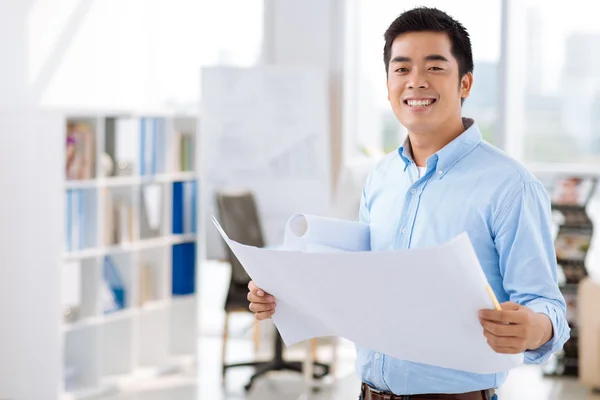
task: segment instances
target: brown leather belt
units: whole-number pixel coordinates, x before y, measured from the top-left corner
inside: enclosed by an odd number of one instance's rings
[[[373,389],[366,384],[362,382],[362,399],[365,400],[438,400],[490,400],[494,395],[494,389],[485,390],[458,394],[429,394],[407,395],[395,395],[390,393],[382,392]]]

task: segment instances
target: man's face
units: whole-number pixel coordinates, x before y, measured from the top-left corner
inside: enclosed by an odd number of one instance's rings
[[[424,31],[426,32],[411,32],[398,36],[392,44],[387,83],[388,97],[395,115],[400,122],[411,132],[415,133],[424,132],[434,132],[443,127],[445,123],[461,117],[461,98],[468,97],[473,79],[472,74],[468,73],[459,81],[459,68],[458,63],[451,52],[451,41],[445,33]]]

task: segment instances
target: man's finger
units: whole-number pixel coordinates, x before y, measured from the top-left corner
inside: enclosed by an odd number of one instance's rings
[[[484,336],[486,337],[487,341],[491,346],[500,347],[517,347],[522,344],[522,340],[516,337],[507,337],[497,336],[492,333],[488,331],[484,331]]]
[[[250,281],[248,285],[249,290],[254,294],[260,297],[262,297],[265,295],[264,291],[256,286],[253,281]]]
[[[520,336],[522,329],[519,325],[514,324],[510,324],[500,323],[492,321],[486,320],[480,320],[481,324],[485,331],[489,332],[497,336],[504,337],[515,337]]]
[[[266,303],[264,304],[272,303],[275,301],[274,297],[272,295],[268,295],[261,297],[260,297],[256,295],[251,292],[249,292],[247,296],[247,298],[250,302],[255,303]]]
[[[250,303],[249,308],[251,312],[258,313],[267,311],[271,311],[275,309],[276,305],[275,303],[266,303],[268,304],[260,303]]]
[[[255,314],[256,319],[260,320],[264,320],[270,318],[271,318],[275,311],[274,310],[270,310],[272,311],[260,312]]]
[[[486,338],[488,344],[495,350],[499,348],[512,348],[514,351],[510,354],[514,353],[518,353],[524,351],[526,347],[526,341],[525,337],[503,337],[497,336],[489,332],[484,330],[484,335]]]
[[[495,322],[508,323],[518,323],[524,321],[524,317],[521,312],[512,310],[480,310],[479,315],[481,319]]]
[[[480,319],[489,321],[498,322],[502,322],[507,323],[512,322],[510,314],[506,311],[502,310],[503,311],[497,310],[480,310],[479,315]]]

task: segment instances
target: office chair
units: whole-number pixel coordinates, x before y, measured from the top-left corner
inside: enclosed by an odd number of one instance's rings
[[[239,243],[256,247],[264,247],[265,243],[256,203],[254,196],[251,192],[243,191],[241,192],[216,192],[216,200],[220,223],[223,229],[229,238]],[[226,318],[225,329],[227,329],[229,312],[243,310],[249,312],[247,296],[250,278],[241,264],[229,247],[225,243],[228,259],[232,268],[231,279],[225,303]],[[222,366],[223,382],[225,381],[226,372],[229,368],[245,366],[255,367],[256,371],[245,388],[249,390],[256,379],[270,371],[277,371],[286,370],[302,372],[302,362],[288,362],[283,359],[283,340],[277,331],[274,345],[275,355],[273,360],[266,362],[251,362],[226,365],[225,361],[226,333],[224,333]],[[315,361],[314,366],[321,368],[321,372],[314,374],[315,379],[319,379],[329,374],[329,366]],[[312,344],[313,358],[316,352],[316,339]],[[255,351],[257,346],[257,332],[255,328]]]

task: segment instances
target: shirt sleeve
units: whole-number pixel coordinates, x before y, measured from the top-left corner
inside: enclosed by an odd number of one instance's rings
[[[368,188],[368,183],[369,185],[371,179],[372,173],[370,173],[365,180],[362,188],[360,202],[358,220],[359,222],[369,224],[370,222],[369,208],[367,192]]]
[[[501,208],[493,225],[495,237],[495,243],[499,256],[500,272],[503,278],[503,286],[511,301],[525,306],[538,313],[543,313],[549,317],[553,328],[553,336],[551,340],[537,349],[533,349],[525,352],[525,362],[529,364],[539,364],[545,362],[553,353],[562,348],[570,335],[570,329],[566,320],[566,306],[564,298],[558,286],[556,255],[552,235],[552,224],[550,202],[546,189],[538,182],[526,182],[516,189]]]

